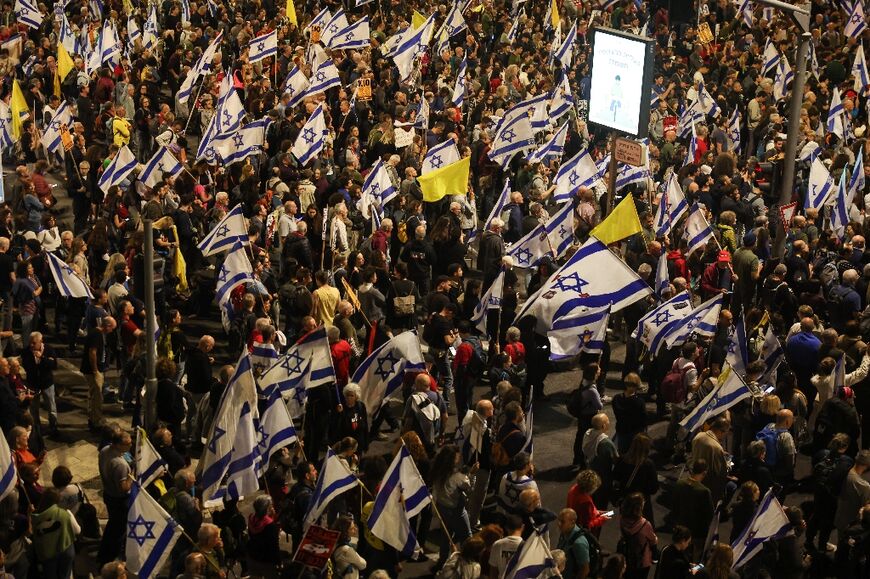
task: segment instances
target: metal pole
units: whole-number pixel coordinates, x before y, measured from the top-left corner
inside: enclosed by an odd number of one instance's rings
[[[797,148],[799,133],[800,116],[803,100],[803,95],[807,72],[807,62],[809,51],[809,46],[812,38],[810,32],[804,32],[801,37],[798,49],[797,62],[797,70],[793,80],[789,112],[787,136],[784,154],[784,161],[782,186],[778,205],[784,205],[791,202],[794,186],[797,158]],[[773,251],[773,257],[780,258],[784,255],[786,231],[787,224],[781,222],[777,229]]]
[[[144,226],[144,252],[143,261],[145,290],[144,294],[145,300],[147,342],[145,394],[144,415],[144,423],[147,431],[151,430],[156,423],[156,395],[157,391],[156,368],[156,341],[154,337],[157,331],[154,289],[154,263],[153,224],[151,220],[147,219],[142,221]]]
[[[602,219],[609,214],[616,194],[616,186],[618,166],[615,154],[615,148],[616,134],[614,131],[611,135],[611,139],[610,158],[608,172],[608,186],[604,205],[602,208]]]

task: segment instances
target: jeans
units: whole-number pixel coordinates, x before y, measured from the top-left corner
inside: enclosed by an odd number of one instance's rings
[[[110,497],[104,495],[104,501],[107,509],[108,519],[99,548],[98,557],[98,564],[102,565],[117,558],[123,551],[126,533],[126,522],[128,510],[128,497]]]
[[[75,556],[75,549],[74,545],[70,545],[65,551],[50,559],[42,561],[42,577],[45,579],[69,579],[73,568],[73,564]]]
[[[456,507],[447,507],[438,503],[438,513],[446,526],[446,530],[452,538],[452,542],[457,546],[461,545],[463,541],[471,535],[469,516],[464,506]],[[442,564],[447,560],[450,552],[450,541],[446,540],[440,541],[439,563]]]
[[[433,367],[443,391],[443,397],[446,407],[450,409],[450,397],[453,387],[453,378],[449,350],[436,351],[432,353],[435,354],[435,362]]]
[[[30,406],[30,412],[34,422],[34,430],[41,429],[41,403],[47,406],[49,414],[49,423],[51,432],[57,430],[57,409],[55,395],[55,386],[51,385],[40,392],[32,398]]]

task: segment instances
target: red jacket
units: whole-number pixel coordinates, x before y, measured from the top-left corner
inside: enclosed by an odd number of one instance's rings
[[[339,386],[343,386],[347,384],[349,379],[349,370],[351,354],[351,346],[346,340],[342,339],[330,345],[331,355],[336,376],[336,382]]]
[[[690,281],[690,271],[688,267],[686,259],[682,252],[678,248],[667,252],[667,258],[669,269],[669,273],[671,272],[675,275],[671,276],[671,280],[676,277],[683,277],[686,281]]]
[[[597,509],[590,494],[581,493],[576,483],[569,490],[567,497],[567,508],[572,508],[577,514],[577,524],[583,528],[590,529],[601,527],[607,520]]]
[[[387,256],[388,252],[389,235],[382,230],[378,229],[372,236],[371,246],[373,250],[379,251]]]

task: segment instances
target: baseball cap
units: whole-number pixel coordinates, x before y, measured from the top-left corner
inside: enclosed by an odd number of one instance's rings
[[[743,237],[743,246],[750,246],[756,244],[757,238],[756,233],[753,231],[748,231]]]
[[[731,261],[731,257],[730,253],[726,250],[722,250],[718,253],[717,262],[720,263],[730,263]]]

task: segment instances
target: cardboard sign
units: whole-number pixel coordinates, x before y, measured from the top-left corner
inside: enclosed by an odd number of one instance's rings
[[[670,130],[677,131],[678,121],[678,116],[668,116],[663,119],[663,132],[665,133]]]
[[[321,28],[318,24],[310,28],[310,39],[311,43],[315,43],[320,42],[321,36]]]
[[[793,202],[788,204],[782,205],[779,208],[781,223],[784,229],[787,230],[790,225],[793,218],[796,213],[797,202]]]
[[[698,26],[698,39],[700,43],[705,44],[709,44],[713,42],[714,38],[712,32],[708,23],[704,22]]]
[[[365,102],[366,101],[370,101],[372,97],[371,79],[366,78],[362,78],[358,80],[357,93],[357,100]]]
[[[293,560],[306,566],[306,567],[323,570],[327,565],[340,537],[340,532],[329,530],[325,528],[313,525],[308,528],[308,530],[300,543]]]
[[[74,143],[73,138],[71,134],[67,125],[63,124],[60,129],[60,135],[63,148],[67,151],[73,150]]]
[[[410,145],[413,143],[414,133],[414,129],[407,129],[399,127],[395,127],[394,134],[394,143],[397,148],[402,148]]]
[[[615,140],[614,153],[617,161],[634,166],[641,166],[645,165],[645,147],[639,142],[624,138],[619,138]]]

